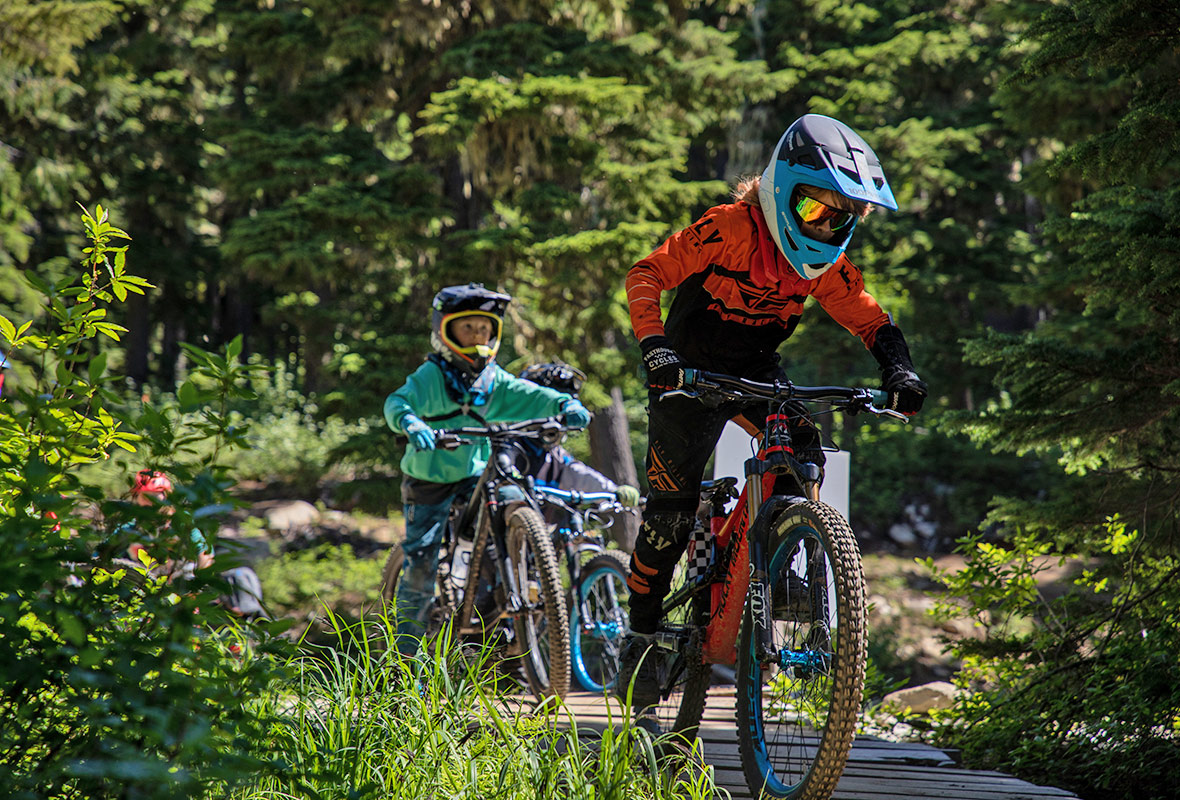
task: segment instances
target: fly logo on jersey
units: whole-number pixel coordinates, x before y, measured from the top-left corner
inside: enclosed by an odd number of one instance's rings
[[[725,320],[756,326],[771,324],[781,324],[792,316],[802,313],[806,293],[799,293],[796,286],[779,284],[768,286],[760,286],[750,281],[748,273],[725,269],[713,264],[705,275],[703,287],[712,297],[708,305],[709,309]]]
[[[694,249],[699,252],[707,245],[721,244],[723,240],[715,220],[711,218],[707,218],[686,230],[688,238]]]
[[[785,297],[777,294],[778,287],[774,286],[768,287],[760,287],[746,281],[739,281],[736,286],[747,308],[752,310],[767,311],[771,312],[783,309],[795,303],[802,304],[805,298],[801,296],[793,296]]]

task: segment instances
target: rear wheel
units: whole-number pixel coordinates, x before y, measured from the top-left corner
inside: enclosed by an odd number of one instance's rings
[[[629,629],[627,612],[624,603],[629,594],[626,582],[628,563],[626,557],[617,551],[608,550],[591,558],[581,569],[581,582],[573,596],[569,627],[570,631],[571,661],[574,675],[581,687],[590,692],[601,693],[613,688],[618,673],[619,655],[625,635]]]
[[[384,606],[390,614],[394,612],[393,604],[396,597],[397,586],[404,565],[405,555],[400,545],[394,545],[389,552],[382,572],[380,596]]]
[[[703,714],[712,677],[711,667],[703,663],[702,656],[705,628],[708,621],[708,592],[707,588],[677,606],[666,610],[662,627],[667,632],[676,632],[682,644],[676,652],[664,649],[653,652],[661,657],[661,701],[654,711],[661,731],[676,734],[683,739],[686,746],[694,741]],[[689,580],[686,564],[682,561],[676,568],[669,594],[672,598]]]
[[[832,507],[813,501],[790,506],[774,523],[767,550],[768,606],[760,610],[772,631],[771,653],[761,654],[753,622],[758,597],[747,604],[738,650],[737,711],[741,760],[749,788],[756,797],[826,800],[835,789],[853,740],[862,698],[866,652],[865,586],[858,545],[846,521]]]
[[[570,677],[570,637],[560,572],[547,525],[537,511],[527,506],[513,511],[508,517],[505,537],[511,569],[509,577],[512,589],[521,600],[520,610],[510,612],[514,633],[522,651],[521,660],[522,668],[531,691],[539,698],[554,696],[563,697],[568,690]]]

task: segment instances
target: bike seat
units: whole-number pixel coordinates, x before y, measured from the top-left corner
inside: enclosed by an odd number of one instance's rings
[[[707,481],[702,481],[700,485],[700,495],[702,500],[710,500],[715,496],[719,494],[730,498],[737,497],[736,487],[738,482],[737,477],[724,477],[719,479]]]

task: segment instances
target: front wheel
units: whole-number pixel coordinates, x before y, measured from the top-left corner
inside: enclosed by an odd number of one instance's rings
[[[426,607],[411,610],[418,620],[418,625],[411,624],[410,629],[414,638],[425,642],[434,641],[444,630],[452,612],[451,594],[443,589],[443,578],[436,573],[432,596],[428,599]],[[403,606],[399,613],[398,604],[398,593],[405,566],[405,553],[400,545],[394,545],[390,551],[382,571],[380,594],[382,611],[392,621],[396,622],[401,614],[411,613]],[[407,644],[402,652],[410,652],[414,649]],[[445,558],[449,555],[444,551],[441,558]]]
[[[540,514],[532,508],[522,507],[513,511],[507,519],[506,540],[511,568],[511,588],[521,600],[521,608],[510,612],[514,635],[519,643],[523,670],[531,691],[539,699],[549,696],[564,697],[569,687],[570,674],[570,637],[560,572],[548,528]]]
[[[624,607],[629,591],[626,584],[628,565],[627,557],[617,551],[607,550],[591,558],[581,569],[581,580],[573,593],[569,627],[570,631],[571,659],[574,676],[585,691],[600,693],[614,688],[619,666],[619,655],[625,635],[629,629],[627,612]]]
[[[748,786],[755,797],[800,800],[827,800],[835,789],[851,747],[862,699],[866,653],[866,590],[858,545],[846,521],[831,507],[811,500],[789,507],[773,524],[767,548],[768,604],[752,594],[747,604],[738,650],[737,711],[741,759]],[[756,634],[755,614],[772,630],[770,652],[761,649]]]

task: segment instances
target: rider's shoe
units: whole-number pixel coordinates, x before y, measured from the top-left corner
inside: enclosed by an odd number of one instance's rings
[[[638,634],[631,634],[627,637],[620,655],[618,677],[615,686],[615,695],[625,702],[630,692],[632,710],[640,711],[658,705],[660,698],[659,654],[651,637]]]
[[[808,622],[811,618],[811,607],[810,594],[806,581],[800,576],[793,572],[779,573],[778,579],[772,590],[772,612],[774,619],[799,622]]]

